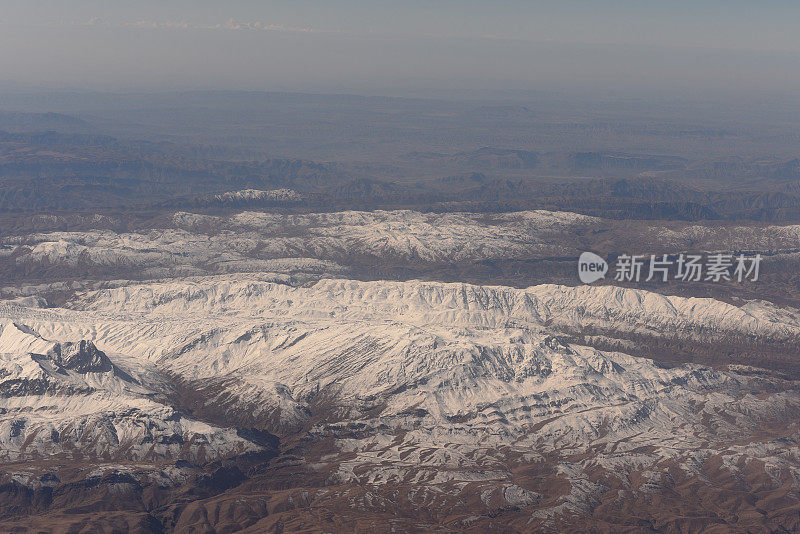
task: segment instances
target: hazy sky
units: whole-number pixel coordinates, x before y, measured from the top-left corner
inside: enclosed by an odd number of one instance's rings
[[[443,0],[369,1],[141,0],[0,0],[0,85],[49,85],[61,87],[116,89],[214,88],[284,90],[328,90],[395,94],[422,89],[483,91],[575,87],[621,90],[764,90],[790,93],[800,89],[800,1],[678,0],[592,0],[498,1]]]

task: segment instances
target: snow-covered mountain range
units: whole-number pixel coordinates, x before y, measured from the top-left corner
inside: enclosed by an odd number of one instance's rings
[[[800,313],[759,301],[738,306],[707,298],[670,297],[631,288],[543,285],[525,289],[432,282],[364,282],[331,278],[300,287],[239,275],[140,283],[80,293],[60,308],[43,307],[35,298],[0,302],[0,444],[6,461],[28,459],[5,469],[7,478],[32,489],[45,473],[56,473],[60,462],[93,457],[111,471],[131,473],[140,483],[176,487],[187,476],[169,462],[181,458],[196,462],[230,458],[270,447],[259,432],[273,434],[287,444],[303,437],[291,454],[303,456],[303,475],[320,482],[305,496],[309,508],[331,500],[349,502],[349,509],[374,514],[390,500],[416,511],[433,501],[447,504],[455,529],[490,524],[505,509],[514,528],[556,528],[575,514],[607,514],[613,506],[704,487],[709,504],[721,481],[762,477],[764,497],[796,503],[800,486],[800,453],[796,415],[800,409],[800,394],[795,383],[745,365],[716,368],[691,364],[669,368],[652,360],[574,342],[575,335],[589,329],[598,338],[628,339],[638,336],[688,343],[745,338],[756,344],[796,344],[800,334]],[[752,524],[768,525],[785,519],[760,515],[754,503]]]

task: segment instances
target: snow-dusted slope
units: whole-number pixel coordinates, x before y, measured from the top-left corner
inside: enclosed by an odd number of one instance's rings
[[[232,267],[239,265],[238,271],[269,270],[263,261],[279,258],[308,258],[346,262],[356,256],[409,261],[437,262],[574,255],[587,248],[607,246],[607,238],[622,252],[658,252],[696,250],[764,250],[793,252],[800,248],[799,226],[682,226],[645,225],[637,226],[565,212],[534,211],[494,214],[472,213],[422,213],[408,210],[378,211],[350,211],[327,213],[287,214],[247,211],[225,217],[178,212],[172,216],[173,227],[141,232],[119,233],[108,230],[39,233],[4,237],[0,243],[0,254],[9,255],[20,246],[17,263],[58,262],[70,265],[80,261],[101,266],[135,265],[143,269],[172,268],[176,275],[212,272],[232,272]],[[300,200],[292,190],[261,191],[245,190],[218,195],[216,202],[230,202],[266,199],[285,201]]]
[[[155,454],[140,447],[148,441],[130,429],[143,427],[167,444],[170,436],[203,435],[214,455],[248,448],[233,432],[198,425],[176,415],[153,393],[168,390],[164,376],[193,392],[193,404],[231,425],[263,427],[285,435],[312,424],[311,436],[334,439],[340,454],[318,464],[338,483],[396,484],[423,480],[427,488],[483,488],[487,500],[541,508],[535,495],[512,483],[514,466],[547,459],[559,466],[553,477],[570,481],[574,489],[547,508],[552,513],[573,509],[606,487],[596,481],[597,469],[640,478],[668,460],[693,477],[705,458],[722,454],[725,468],[736,474],[757,459],[777,482],[787,476],[800,481],[800,449],[766,428],[785,428],[800,407],[800,398],[792,384],[747,373],[690,365],[668,369],[649,360],[572,343],[563,335],[585,329],[617,336],[645,335],[658,339],[694,342],[739,338],[791,344],[800,337],[800,321],[795,311],[755,302],[739,307],[714,300],[670,297],[633,289],[545,285],[522,289],[427,282],[364,282],[326,279],[306,288],[237,277],[126,285],[79,295],[64,309],[49,309],[8,302],[0,305],[3,372],[15,380],[43,379],[56,390],[3,398],[3,444],[20,455],[26,441],[56,428],[55,420],[89,421],[113,438],[91,442],[116,450],[117,442],[137,442],[136,454]],[[54,369],[79,346],[93,355],[89,342],[108,355],[84,369],[60,375]],[[68,386],[73,388],[66,403],[53,401]],[[51,340],[58,340],[62,349],[58,360]],[[628,480],[627,491],[641,491]]]
[[[256,212],[245,212],[226,218],[180,212],[173,216],[174,228],[153,230],[145,233],[118,233],[106,230],[95,230],[84,232],[55,232],[5,238],[0,245],[12,251],[19,247],[21,253],[15,261],[18,265],[59,264],[70,266],[88,264],[97,267],[136,270],[137,275],[150,277],[192,275],[213,272],[300,271],[330,276],[342,274],[341,262],[346,263],[358,256],[409,261],[441,261],[564,254],[567,250],[562,234],[591,222],[591,218],[570,213],[538,211],[496,215],[489,221],[485,215],[468,213],[426,214],[410,211],[387,211],[365,212],[348,212],[290,215]]]

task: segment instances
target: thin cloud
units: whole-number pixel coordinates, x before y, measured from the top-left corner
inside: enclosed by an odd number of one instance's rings
[[[84,21],[77,21],[73,20],[71,25],[78,26],[109,26],[110,24],[106,19],[99,17],[93,17],[89,19]]]
[[[249,31],[265,31],[298,32],[308,33],[316,31],[314,29],[306,27],[291,27],[275,24],[265,24],[259,21],[238,21],[233,18],[229,18],[226,22],[213,25],[193,23],[185,21],[163,21],[143,20],[132,22],[127,22],[122,25],[128,27],[155,29],[205,30]]]
[[[178,22],[173,22],[169,21],[165,22],[160,22],[149,20],[141,20],[134,22],[127,22],[123,23],[123,26],[128,27],[155,29],[199,29],[199,27],[184,21]]]

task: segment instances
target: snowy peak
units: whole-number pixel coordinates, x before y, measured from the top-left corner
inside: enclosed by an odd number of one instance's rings
[[[172,389],[156,370],[134,361],[124,360],[124,365],[117,365],[90,340],[68,341],[48,341],[34,329],[18,321],[3,325],[0,334],[0,461],[56,457],[70,458],[76,453],[86,456],[130,460],[187,458],[191,460],[202,460],[257,450],[259,446],[237,435],[236,430],[217,427],[186,418],[167,403]],[[55,337],[71,337],[74,333],[65,332]]]
[[[63,368],[75,371],[79,373],[98,372],[103,372],[110,371],[113,366],[111,362],[106,355],[102,351],[98,350],[92,341],[84,340],[76,342],[55,343],[52,349],[47,352],[46,356]]]
[[[303,195],[291,189],[283,188],[284,189],[264,190],[248,189],[228,192],[204,198],[199,201],[200,204],[206,206],[223,206],[227,207],[244,206],[254,204],[295,204],[304,200]]]
[[[75,342],[62,342],[46,340],[30,327],[15,322],[5,326],[0,337],[0,396],[11,397],[21,397],[29,395],[66,395],[104,391],[125,392],[133,394],[143,394],[147,393],[130,375],[113,364],[106,354],[98,349],[92,341],[86,339]]]
[[[57,368],[83,374],[88,373],[101,373],[110,371],[115,368],[105,353],[99,350],[91,340],[84,339],[74,342],[60,342],[45,339],[33,329],[21,323],[11,322],[0,328],[0,353],[13,354],[24,356],[35,356],[37,361],[47,360]]]

